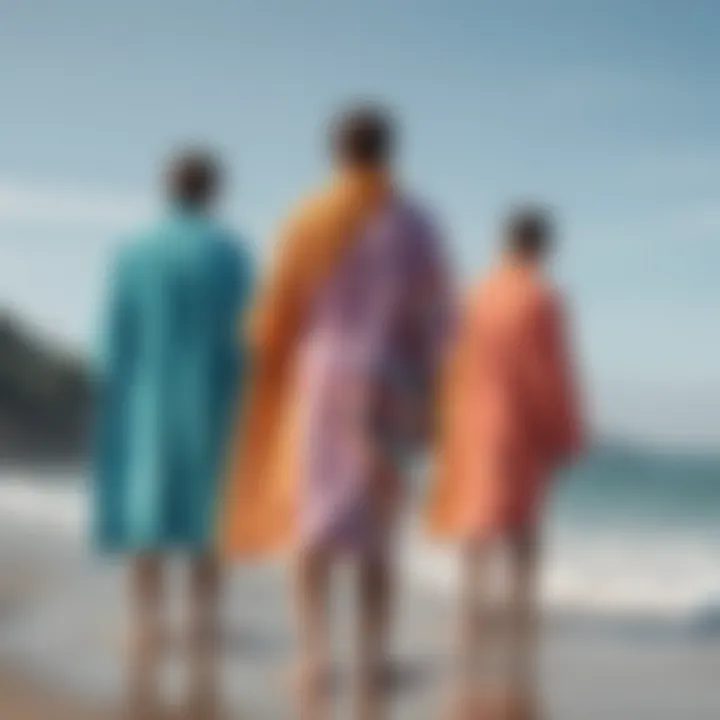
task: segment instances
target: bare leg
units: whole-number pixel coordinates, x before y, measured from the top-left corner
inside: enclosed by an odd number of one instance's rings
[[[217,560],[209,555],[192,561],[191,568],[191,612],[189,633],[190,667],[190,708],[196,718],[213,718],[217,703],[217,669],[218,611],[220,591],[220,569]]]
[[[511,547],[513,562],[513,587],[510,611],[510,660],[513,685],[522,697],[533,696],[535,691],[535,679],[538,624],[537,594],[538,546],[536,533],[530,530],[511,538]]]
[[[469,676],[474,674],[478,668],[478,663],[482,656],[484,643],[489,641],[488,588],[489,571],[493,553],[493,542],[489,541],[467,546],[463,551],[462,560],[457,631],[458,667],[462,674]]]
[[[456,619],[456,638],[455,661],[452,696],[452,717],[464,718],[473,716],[475,683],[478,663],[481,653],[483,638],[484,582],[486,578],[491,547],[489,543],[468,545],[462,550],[460,576],[459,601]]]
[[[297,670],[297,679],[300,696],[302,717],[313,718],[319,717],[324,699],[329,670],[329,653],[327,627],[328,619],[328,603],[331,560],[323,551],[307,550],[301,552],[297,560],[295,577],[296,581],[296,603],[299,649],[299,660]]]
[[[355,713],[358,718],[375,720],[383,717],[384,699],[389,668],[387,655],[390,624],[392,592],[392,571],[389,559],[382,554],[359,558],[359,622],[357,644],[357,692]]]
[[[387,669],[387,658],[391,613],[392,591],[392,572],[389,559],[381,555],[360,559],[359,573],[360,597],[360,616],[358,646],[358,667],[360,678],[373,684],[382,679]]]
[[[133,714],[139,717],[145,717],[158,709],[159,675],[161,655],[161,644],[160,607],[162,591],[162,563],[159,557],[152,555],[145,555],[134,558],[131,562],[129,570],[129,580],[131,600],[131,644],[129,662],[129,697]]]

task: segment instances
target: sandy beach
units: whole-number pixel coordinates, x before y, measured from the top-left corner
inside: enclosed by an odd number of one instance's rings
[[[122,647],[124,603],[121,569],[90,556],[81,530],[66,513],[30,518],[19,505],[0,504],[0,698],[0,718],[11,720],[69,718],[77,720],[111,717],[123,701]],[[686,628],[618,624],[548,616],[543,635],[541,717],[553,720],[712,720],[720,716],[720,693],[717,682],[720,659],[720,638]],[[281,565],[239,567],[233,570],[224,602],[222,662],[222,696],[228,717],[281,720],[297,716],[285,681],[293,640]],[[442,717],[442,692],[448,663],[445,655],[452,605],[451,594],[406,572],[400,589],[397,635],[395,642],[397,683],[388,701],[389,717],[404,720],[434,720]],[[335,718],[348,717],[346,687],[348,647],[353,631],[348,615],[350,604],[342,580],[332,611],[338,639],[339,688]],[[180,706],[183,674],[177,643],[169,642],[166,684],[169,706]],[[171,574],[171,624],[184,610],[176,601],[183,574]]]

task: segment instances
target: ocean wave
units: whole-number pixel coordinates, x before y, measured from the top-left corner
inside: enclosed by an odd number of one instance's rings
[[[82,537],[87,526],[88,508],[88,499],[86,491],[80,484],[56,481],[38,482],[35,476],[28,477],[19,473],[0,481],[0,518],[5,522],[15,522],[25,525],[35,525],[42,528],[50,535],[60,533],[68,537]]]
[[[542,602],[545,610],[555,618],[585,618],[623,623],[667,623],[707,634],[720,635],[720,536],[710,537],[689,528],[636,533],[626,529],[608,529],[557,528],[548,533],[544,548],[542,580]],[[0,482],[0,522],[40,527],[49,539],[60,536],[79,542],[84,542],[88,520],[87,493],[83,485],[53,482],[39,483],[21,475]],[[403,569],[411,582],[443,595],[452,595],[457,587],[457,553],[428,541],[416,524],[408,522],[401,543]]]
[[[720,545],[704,537],[696,537],[691,533],[659,531],[652,536],[646,533],[636,535],[595,531],[584,536],[579,531],[550,533],[544,548],[541,588],[543,609],[555,618],[603,620],[617,624],[636,623],[663,623],[720,635]],[[413,528],[405,536],[403,565],[412,579],[437,592],[449,594],[456,592],[458,581],[458,554],[430,543]]]

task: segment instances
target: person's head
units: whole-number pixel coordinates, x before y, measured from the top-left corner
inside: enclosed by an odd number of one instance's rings
[[[513,211],[508,217],[506,223],[504,240],[506,249],[511,255],[524,261],[535,262],[541,262],[546,258],[552,249],[554,237],[553,223],[549,212],[540,208],[527,208]]]
[[[210,152],[199,150],[192,150],[179,153],[171,160],[167,173],[166,182],[168,195],[171,201],[185,207],[196,209],[204,209],[213,204],[217,198],[221,189],[223,172],[219,162]]]
[[[350,108],[339,114],[333,125],[331,133],[331,148],[333,159],[336,165],[366,168],[376,168],[388,166],[392,161],[395,153],[396,135],[395,124],[388,111],[376,106],[367,105]]]

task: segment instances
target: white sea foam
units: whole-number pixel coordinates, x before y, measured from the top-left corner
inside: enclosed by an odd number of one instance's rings
[[[555,612],[596,615],[607,617],[631,617],[678,621],[719,614],[720,606],[720,543],[709,538],[685,536],[677,532],[658,532],[651,536],[640,534],[636,536],[611,532],[581,534],[575,531],[557,531],[550,534],[544,547],[542,586],[542,599],[546,608]],[[432,545],[412,530],[405,549],[404,564],[410,575],[437,592],[451,593],[457,588],[458,570],[457,553]]]
[[[87,522],[87,495],[82,486],[76,483],[58,482],[48,482],[38,483],[35,475],[30,477],[17,473],[0,481],[0,523],[19,523],[38,527],[47,533],[49,543],[59,534],[68,537],[77,538],[83,535]]]
[[[700,616],[718,617],[720,607],[720,537],[678,530],[637,533],[608,529],[584,532],[580,529],[559,528],[549,533],[546,541],[542,585],[543,603],[552,611],[619,617],[627,616],[689,621]],[[0,482],[0,522],[41,528],[50,543],[61,537],[78,541],[85,536],[88,518],[87,495],[81,485],[55,482],[40,483],[19,475]],[[428,541],[417,527],[408,527],[403,540],[403,568],[413,581],[433,591],[451,595],[457,586],[457,553]]]

